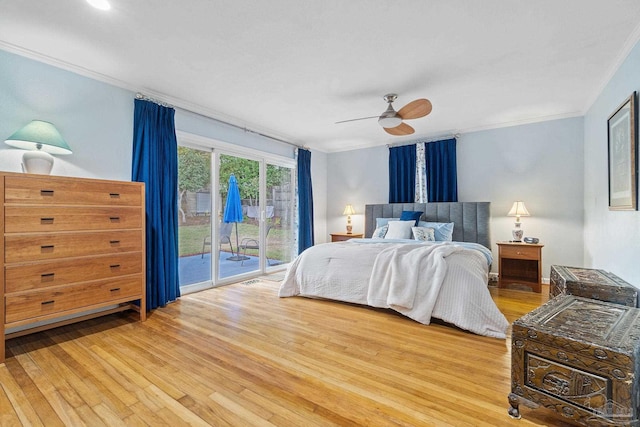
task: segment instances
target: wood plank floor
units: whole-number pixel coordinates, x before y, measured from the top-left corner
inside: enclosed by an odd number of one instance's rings
[[[10,340],[7,344],[8,357],[4,366],[0,365],[0,426],[179,426],[183,425],[246,426],[506,426],[563,425],[544,410],[522,409],[523,419],[514,421],[507,414],[507,395],[510,390],[510,341],[483,337],[438,324],[426,326],[387,311],[327,301],[277,297],[278,282],[260,279],[183,296],[179,301],[151,313],[144,324],[122,315],[109,316]],[[546,289],[541,293],[491,289],[494,299],[511,322],[545,301]]]

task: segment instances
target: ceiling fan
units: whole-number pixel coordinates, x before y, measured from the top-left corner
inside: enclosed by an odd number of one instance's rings
[[[384,100],[388,103],[388,107],[381,115],[347,120],[337,122],[335,124],[374,118],[378,118],[378,122],[388,134],[399,136],[414,134],[415,130],[412,127],[404,122],[404,120],[415,119],[423,117],[431,113],[432,109],[432,103],[427,99],[417,99],[409,103],[396,112],[392,105],[397,98],[397,94],[390,93],[384,96]]]

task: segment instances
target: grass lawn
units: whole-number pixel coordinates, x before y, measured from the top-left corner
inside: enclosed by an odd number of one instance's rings
[[[203,242],[205,236],[210,236],[211,230],[211,224],[196,224],[188,225],[179,225],[179,256],[183,256],[198,255],[203,253]],[[290,229],[273,227],[270,231],[267,240],[267,257],[272,260],[280,260],[286,262],[292,260],[291,236]],[[238,223],[238,235],[240,242],[244,238],[252,238],[257,239],[259,230],[257,224],[243,223]],[[236,244],[235,224],[231,234],[231,239],[235,250]],[[249,249],[248,254],[257,255],[257,251],[250,251]],[[209,252],[211,247],[207,246],[204,252]]]

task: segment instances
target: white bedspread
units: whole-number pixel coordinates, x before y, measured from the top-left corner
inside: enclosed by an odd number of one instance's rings
[[[393,309],[423,324],[429,324],[432,316],[477,334],[500,338],[504,338],[509,323],[493,302],[487,287],[488,271],[487,259],[482,252],[449,242],[435,243],[399,243],[346,241],[316,245],[306,250],[291,263],[279,291],[279,297],[302,296],[329,299]]]

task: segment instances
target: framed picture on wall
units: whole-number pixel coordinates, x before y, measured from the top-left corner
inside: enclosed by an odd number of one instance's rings
[[[608,173],[609,195],[609,210],[637,210],[637,146],[636,91],[622,103],[608,119]]]

